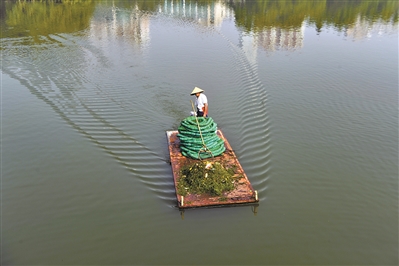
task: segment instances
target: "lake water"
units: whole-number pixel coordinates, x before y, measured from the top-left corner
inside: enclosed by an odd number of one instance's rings
[[[394,1],[166,1],[82,1],[44,2],[2,1],[0,15],[1,31],[1,265],[310,265],[398,265],[398,4]],[[165,131],[176,129],[191,110],[190,93],[195,86],[202,87],[209,100],[209,113],[229,141],[260,199],[258,210],[249,206],[178,211]]]

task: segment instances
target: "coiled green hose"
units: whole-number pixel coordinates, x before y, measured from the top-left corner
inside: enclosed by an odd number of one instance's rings
[[[217,156],[222,154],[225,150],[224,141],[216,133],[217,129],[217,125],[212,118],[208,117],[199,117],[191,116],[184,119],[181,123],[178,129],[178,136],[180,140],[180,148],[183,155],[195,159],[203,159]]]

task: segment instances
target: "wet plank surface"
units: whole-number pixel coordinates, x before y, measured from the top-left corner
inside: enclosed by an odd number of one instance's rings
[[[177,137],[178,131],[167,131],[168,144],[173,175],[177,199],[179,208],[188,208],[207,207],[238,204],[253,203],[258,202],[257,192],[253,188],[247,177],[234,152],[230,145],[220,130],[218,130],[216,134],[224,140],[226,150],[222,155],[212,158],[205,159],[208,161],[213,162],[219,162],[226,166],[231,165],[235,165],[236,169],[235,171],[236,175],[242,177],[238,180],[236,188],[233,191],[223,194],[223,196],[212,196],[205,194],[198,195],[196,194],[189,194],[183,197],[178,194],[177,186],[179,179],[181,167],[187,164],[191,164],[199,160],[188,158],[182,155],[180,151],[180,139]]]

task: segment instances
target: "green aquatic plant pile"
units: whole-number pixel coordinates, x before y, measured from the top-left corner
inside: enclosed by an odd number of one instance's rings
[[[212,196],[221,196],[225,192],[233,191],[236,186],[238,179],[235,175],[235,168],[228,168],[217,162],[200,161],[189,165],[183,166],[181,169],[177,188],[180,195],[185,196],[188,194],[208,194]]]

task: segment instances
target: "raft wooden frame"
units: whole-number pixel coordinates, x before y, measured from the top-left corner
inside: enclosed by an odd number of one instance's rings
[[[236,174],[241,177],[238,181],[237,187],[232,192],[225,193],[221,196],[212,196],[204,194],[199,195],[191,194],[185,196],[179,195],[177,187],[181,167],[187,164],[191,164],[198,160],[185,157],[181,154],[180,147],[180,141],[177,136],[178,132],[176,129],[175,131],[166,131],[170,156],[170,161],[172,168],[177,201],[179,209],[195,208],[202,207],[215,207],[250,204],[259,202],[257,191],[253,189],[253,188],[235,154],[229,143],[223,134],[221,130],[217,130],[217,135],[224,140],[226,151],[221,155],[213,158],[203,159],[207,161],[234,164],[236,167]]]

